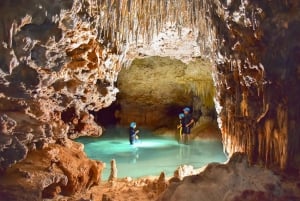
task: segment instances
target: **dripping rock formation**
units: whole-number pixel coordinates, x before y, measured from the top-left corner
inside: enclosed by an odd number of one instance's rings
[[[228,3],[222,3],[220,9],[216,9],[212,19],[216,29],[217,48],[215,61],[216,67],[214,75],[217,91],[216,99],[218,107],[220,127],[222,132],[224,149],[229,154],[239,151],[247,153],[251,162],[262,162],[268,165],[276,165],[283,169],[294,166],[299,161],[300,147],[300,137],[299,133],[300,125],[300,106],[299,102],[300,94],[300,5],[299,1],[290,0],[288,1],[232,1]]]

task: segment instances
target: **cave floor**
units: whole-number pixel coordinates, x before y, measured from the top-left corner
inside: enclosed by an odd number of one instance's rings
[[[157,199],[161,193],[154,190],[153,186],[153,182],[159,177],[146,177],[148,178],[136,179],[131,180],[129,179],[118,179],[118,181],[113,182],[103,182],[98,185],[93,187],[85,192],[78,193],[70,197],[62,196],[58,196],[53,199],[49,199],[49,201],[79,201],[87,200],[100,201],[105,200],[104,197],[108,200],[121,201],[153,201]],[[43,200],[46,201],[48,200]]]

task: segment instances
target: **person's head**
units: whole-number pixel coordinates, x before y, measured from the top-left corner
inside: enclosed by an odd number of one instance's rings
[[[136,128],[136,122],[131,122],[130,125],[131,128]]]
[[[183,110],[184,114],[188,114],[190,112],[190,108],[189,107],[185,107]]]
[[[179,119],[182,119],[184,116],[184,114],[182,113],[179,114]]]

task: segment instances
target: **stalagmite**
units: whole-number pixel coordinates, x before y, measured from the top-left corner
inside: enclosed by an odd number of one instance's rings
[[[167,182],[165,177],[165,173],[163,172],[162,171],[158,179],[157,184],[157,193],[159,193],[159,194],[163,192],[166,188],[167,186]]]
[[[108,180],[109,182],[113,182],[117,180],[117,168],[116,161],[117,160],[113,159],[111,161],[111,168],[110,175]]]

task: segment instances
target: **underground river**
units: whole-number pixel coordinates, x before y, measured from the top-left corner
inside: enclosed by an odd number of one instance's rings
[[[141,129],[139,141],[134,145],[130,145],[128,139],[128,131],[126,128],[112,127],[106,130],[102,136],[98,138],[84,137],[78,138],[76,141],[84,144],[84,150],[89,158],[102,161],[106,163],[106,167],[101,178],[107,181],[110,171],[110,163],[111,159],[115,159],[117,164],[118,174],[118,178],[122,178],[128,176],[134,178],[149,176],[158,176],[163,170],[167,176],[172,176],[175,169],[181,165],[191,165],[195,168],[200,168],[211,162],[226,162],[226,157],[223,152],[222,143],[217,140],[200,140],[200,139],[191,141],[189,145],[179,144],[178,143],[175,138],[170,135],[156,135],[149,131]]]

